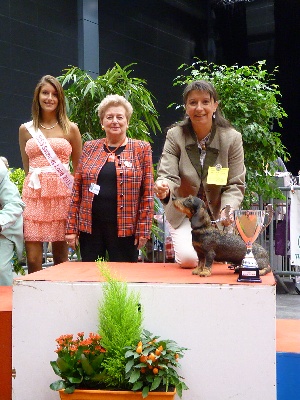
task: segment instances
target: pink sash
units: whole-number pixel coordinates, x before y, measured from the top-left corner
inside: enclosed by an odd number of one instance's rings
[[[48,141],[40,130],[35,130],[33,126],[33,121],[31,121],[24,124],[24,125],[33,138],[35,139],[39,147],[43,154],[46,158],[49,163],[54,169],[54,170],[58,175],[64,183],[71,191],[72,189],[74,178],[69,172],[65,166],[59,159],[51,147]]]

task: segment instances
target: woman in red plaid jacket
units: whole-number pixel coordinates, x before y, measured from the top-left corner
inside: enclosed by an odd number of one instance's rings
[[[133,110],[131,105],[123,96],[115,95],[109,95],[99,104],[98,113],[101,125],[106,134],[105,138],[89,141],[84,144],[83,150],[75,176],[66,230],[66,240],[71,248],[75,248],[79,242],[82,261],[94,261],[99,257],[105,259],[108,254],[109,261],[120,262],[138,262],[138,250],[145,245],[150,236],[154,208],[152,152],[150,144],[144,141],[127,138],[126,133]]]

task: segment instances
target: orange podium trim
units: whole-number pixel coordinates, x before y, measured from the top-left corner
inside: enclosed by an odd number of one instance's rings
[[[183,269],[176,263],[125,263],[107,262],[107,264],[116,275],[122,280],[134,283],[159,283],[182,284],[217,284],[240,285],[275,285],[276,283],[272,272],[262,277],[262,283],[244,282],[237,282],[238,275],[228,268],[228,264],[214,263],[212,270],[212,275],[209,277],[201,277],[192,274],[192,269]],[[21,280],[36,281],[87,282],[100,282],[104,280],[99,271],[95,262],[65,262],[28,275],[16,278],[15,281]]]
[[[1,400],[11,400],[12,396],[12,286],[0,286],[0,339],[1,337],[0,346],[1,361],[0,372],[0,396]]]

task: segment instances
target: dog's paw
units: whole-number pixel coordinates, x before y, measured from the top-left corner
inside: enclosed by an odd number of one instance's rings
[[[202,267],[198,266],[192,271],[193,276],[194,275],[200,275],[200,274],[202,271]]]
[[[193,275],[198,275],[202,277],[207,277],[211,276],[211,268],[209,268],[205,266],[200,265],[196,267],[192,272]]]
[[[271,272],[271,267],[269,266],[265,268],[263,268],[260,270],[259,271],[259,275],[262,276],[266,275],[267,273]]]
[[[207,277],[211,276],[211,269],[206,267],[203,267],[203,268],[198,275],[202,277]]]

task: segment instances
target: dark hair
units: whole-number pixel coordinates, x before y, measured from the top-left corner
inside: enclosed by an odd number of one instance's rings
[[[215,102],[219,101],[217,92],[213,85],[209,82],[204,80],[198,80],[190,83],[186,86],[183,92],[183,102],[184,106],[186,105],[190,92],[195,90],[198,91],[205,92],[209,94],[211,99]],[[219,103],[218,107],[215,112],[215,117],[213,120],[213,124],[223,127],[227,127],[231,126],[230,122],[226,119],[223,116],[220,108],[220,104]],[[185,117],[185,121],[181,124],[185,124],[187,119],[188,119],[186,114]]]

